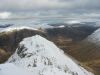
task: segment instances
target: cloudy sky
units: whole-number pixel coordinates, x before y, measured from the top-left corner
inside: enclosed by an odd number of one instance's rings
[[[81,11],[88,11],[86,12],[93,11],[97,11],[97,13],[100,9],[100,0],[0,0],[0,11],[27,11],[40,10],[38,9],[43,10],[47,9],[50,10],[59,10],[72,11],[76,11],[74,10]]]

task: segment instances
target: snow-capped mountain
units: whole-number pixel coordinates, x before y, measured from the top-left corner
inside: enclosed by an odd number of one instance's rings
[[[90,42],[98,44],[100,44],[100,28],[98,29],[93,33],[85,40],[88,40]]]
[[[72,59],[65,55],[63,51],[57,47],[54,43],[49,41],[42,37],[38,35],[36,35],[32,37],[26,38],[20,43],[18,48],[17,48],[15,53],[11,56],[7,62],[13,63],[17,66],[28,69],[29,70],[33,72],[34,74],[35,75],[91,75],[93,74],[89,72],[84,69],[75,63]]]

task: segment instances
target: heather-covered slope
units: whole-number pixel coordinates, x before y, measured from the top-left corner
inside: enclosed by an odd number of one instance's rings
[[[100,29],[97,29],[96,31],[89,36],[84,40],[79,43],[73,45],[71,49],[70,47],[70,50],[68,52],[69,54],[78,60],[82,63],[82,65],[86,67],[87,65],[87,68],[94,72],[96,75],[100,75]]]

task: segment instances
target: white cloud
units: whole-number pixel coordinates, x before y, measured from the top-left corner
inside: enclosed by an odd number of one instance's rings
[[[9,12],[0,12],[0,19],[6,19],[10,17],[11,13]]]

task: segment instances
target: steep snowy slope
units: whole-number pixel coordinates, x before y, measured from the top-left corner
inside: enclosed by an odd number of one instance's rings
[[[98,29],[85,40],[89,40],[87,41],[95,43],[97,44],[100,44],[100,28]]]
[[[0,75],[34,75],[34,73],[28,71],[22,68],[20,68],[16,66],[15,65],[10,63],[5,63],[7,64],[1,64],[0,67]]]
[[[25,68],[31,71],[36,75],[92,75],[92,74],[76,64],[72,59],[65,55],[64,56],[64,52],[61,50],[55,45],[53,43],[38,35],[35,36],[31,37],[30,37],[23,40],[19,45],[19,46],[14,54],[9,58],[8,62],[13,63],[18,66],[24,68]]]

